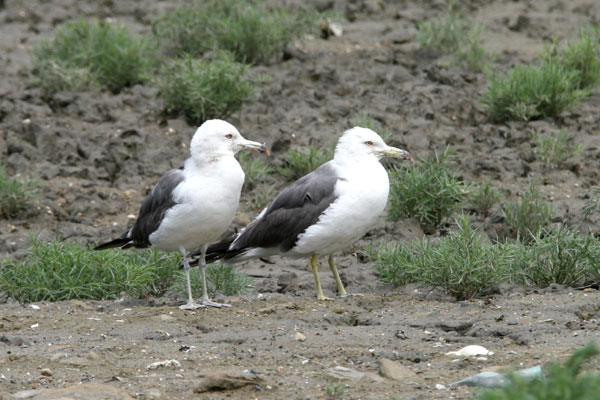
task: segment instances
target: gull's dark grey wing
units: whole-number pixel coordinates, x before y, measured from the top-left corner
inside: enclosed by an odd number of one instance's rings
[[[335,185],[340,178],[331,163],[327,163],[306,175],[284,189],[267,209],[261,217],[250,223],[244,231],[239,234],[232,244],[229,250],[233,252],[238,252],[245,249],[258,247],[267,248],[277,247],[283,251],[287,251],[294,247],[300,235],[310,226],[315,224],[324,211],[338,198],[335,192]]]
[[[163,175],[146,198],[143,203],[138,214],[138,217],[128,236],[131,238],[135,247],[146,247],[150,246],[149,237],[153,232],[157,230],[161,223],[167,210],[174,206],[176,203],[173,199],[173,190],[184,180],[183,165],[180,168],[171,170]]]
[[[184,179],[183,169],[185,169],[183,163],[179,168],[171,170],[161,177],[150,193],[145,199],[138,214],[138,217],[133,227],[125,232],[121,237],[99,245],[94,248],[94,250],[102,250],[110,248],[119,247],[125,249],[131,247],[143,248],[150,246],[149,237],[159,226],[167,210],[176,204],[172,196],[173,191]]]

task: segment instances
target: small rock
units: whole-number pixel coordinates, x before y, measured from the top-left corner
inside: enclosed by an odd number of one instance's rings
[[[382,377],[375,373],[369,372],[361,372],[354,369],[348,368],[341,366],[337,366],[326,370],[326,375],[335,379],[342,380],[363,381],[380,383],[385,381]]]
[[[479,345],[470,345],[456,351],[447,352],[446,355],[455,356],[469,357],[474,356],[489,355],[493,355],[494,353],[488,350],[484,347]]]
[[[264,384],[264,380],[256,374],[233,371],[220,371],[202,376],[198,385],[194,390],[194,392],[198,393],[236,389],[249,385],[255,386]]]
[[[144,393],[144,397],[147,399],[154,400],[160,399],[162,396],[161,392],[157,389],[149,389]]]
[[[296,332],[295,337],[294,335],[295,340],[300,342],[304,342],[306,339],[305,335],[299,332]]]
[[[341,366],[335,366],[337,367],[327,369],[326,374],[331,377],[337,379],[358,380],[364,377],[364,373],[361,372],[354,369],[349,368]]]
[[[460,385],[478,387],[494,388],[506,386],[510,381],[506,374],[488,371],[464,379],[452,384],[451,386],[458,386]],[[544,374],[540,365],[514,372],[516,375],[526,380],[542,377]]]
[[[384,359],[379,360],[379,374],[385,378],[404,382],[413,381],[417,381],[417,375],[412,371],[398,362],[386,358],[382,358]]]
[[[171,360],[167,360],[155,362],[147,366],[146,369],[151,370],[160,368],[164,367],[176,369],[174,368],[178,368],[182,367],[178,360],[172,359]]]
[[[87,383],[58,389],[47,389],[27,390],[15,393],[12,396],[13,399],[48,400],[66,399],[89,400],[103,400],[107,399],[114,400],[134,400],[125,390],[109,385]]]
[[[41,375],[44,376],[48,376],[48,377],[52,376],[52,372],[51,369],[47,368],[43,368],[40,372]]]
[[[164,322],[168,322],[176,320],[175,319],[175,317],[165,314],[160,314],[159,317],[160,320]]]
[[[444,390],[447,388],[444,385],[440,384],[436,384],[435,386],[437,390]]]

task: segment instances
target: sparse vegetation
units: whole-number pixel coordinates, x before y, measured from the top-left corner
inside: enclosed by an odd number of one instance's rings
[[[209,296],[213,297],[217,292],[227,296],[245,293],[252,284],[252,279],[246,273],[238,271],[234,266],[221,264],[211,264],[207,266],[206,273]],[[190,274],[192,290],[193,297],[199,298],[203,296],[201,275],[196,267]],[[183,271],[179,271],[176,278],[175,287],[178,292],[187,297],[187,292],[185,275]]]
[[[590,256],[595,239],[588,235],[582,235],[571,229],[564,227],[560,227],[554,230],[540,230],[527,245],[522,246],[522,251],[512,268],[512,280],[522,283],[538,285],[544,287],[554,283],[569,285],[582,284],[586,277],[592,276],[592,266],[590,262]]]
[[[56,240],[47,244],[43,244],[33,239],[33,247],[30,255],[20,262],[7,264],[0,269],[0,291],[21,302],[50,301],[77,299],[113,299],[123,295],[134,297],[142,297],[148,295],[160,295],[171,285],[179,258],[176,254],[166,254],[154,250],[125,252],[119,250],[93,251],[75,243]]]
[[[43,42],[34,49],[34,73],[37,78],[35,83],[41,87],[47,95],[63,90],[80,90],[96,87],[105,87],[114,92],[119,92],[122,88],[146,81],[157,60],[153,52],[154,46],[147,40],[134,37],[123,26],[106,21],[78,19],[60,26],[53,39]]]
[[[485,51],[481,44],[481,34],[483,30],[482,26],[464,18],[458,9],[455,0],[449,0],[446,12],[430,21],[425,21],[420,23],[418,28],[417,39],[421,47],[427,47],[435,50],[442,54],[447,54],[452,56],[453,63],[463,65],[469,69],[475,71],[481,70],[487,63],[490,57]]]
[[[230,54],[223,53],[210,60],[195,59],[190,56],[186,56],[162,67],[157,81],[158,95],[163,101],[166,112],[183,114],[192,123],[198,125],[209,118],[226,118],[241,108],[243,104],[252,98],[255,83],[246,77],[247,66],[236,62]]]
[[[275,187],[275,185],[264,185],[261,189],[256,191],[252,193],[249,204],[251,208],[255,211],[259,211],[261,210],[274,200],[278,192]]]
[[[498,122],[512,119],[523,120],[528,120],[545,117],[556,117],[562,112],[570,109],[578,104],[581,98],[587,95],[587,91],[578,88],[579,76],[578,72],[561,65],[557,62],[545,62],[540,65],[518,65],[509,70],[505,75],[489,75],[489,88],[483,96],[482,101],[489,111],[490,118]]]
[[[488,216],[491,210],[503,197],[500,191],[492,187],[491,180],[488,179],[485,183],[479,186],[469,194],[470,203],[473,208],[477,213],[486,217]]]
[[[457,219],[458,230],[442,238],[437,243],[424,239],[417,240],[408,244],[400,243],[392,246],[386,245],[371,253],[381,280],[397,286],[412,282],[417,282],[446,289],[457,299],[469,299],[493,287],[501,281],[504,273],[503,269],[507,264],[507,253],[499,246],[494,246],[489,243],[471,227],[467,216],[463,216]]]
[[[343,383],[339,382],[338,383],[331,385],[325,387],[326,400],[341,400],[346,391],[346,388],[345,388]]]
[[[288,153],[283,166],[279,169],[279,173],[290,181],[293,181],[311,172],[326,162],[332,159],[333,157],[334,150],[332,146],[324,147],[311,146],[303,150],[293,149],[289,149]]]
[[[38,197],[38,186],[37,182],[25,178],[9,177],[6,172],[4,165],[0,161],[0,215],[4,218],[16,218],[27,214],[30,206]]]
[[[594,215],[600,215],[600,187],[596,186],[590,188],[589,197],[586,201],[583,207],[583,217],[588,220],[591,220]]]
[[[386,128],[370,114],[367,112],[360,112],[356,117],[351,120],[348,128],[357,127],[361,127],[370,129],[378,133],[381,138],[387,143],[391,136],[393,131],[388,128]]]
[[[558,168],[562,167],[569,158],[579,156],[582,152],[584,147],[580,144],[572,144],[571,142],[569,133],[565,131],[560,132],[557,136],[547,135],[542,136],[536,131],[532,131],[532,138],[534,145],[534,154],[544,163],[546,167],[551,167]]]
[[[246,152],[247,153],[241,153],[239,157],[239,161],[245,174],[244,190],[252,190],[260,183],[265,182],[266,178],[276,170],[273,167],[265,162],[262,158],[257,157]]]
[[[412,217],[416,218],[427,232],[431,232],[440,227],[447,218],[451,217],[458,208],[464,197],[466,186],[450,168],[452,149],[448,148],[440,155],[436,152],[428,158],[423,159],[419,162],[404,167],[396,168],[391,171],[390,203],[388,213],[388,218],[393,221]]]
[[[514,232],[519,237],[523,240],[528,241],[540,232],[540,230],[550,224],[552,220],[553,209],[552,205],[546,202],[541,198],[541,194],[535,182],[531,182],[529,188],[523,195],[519,201],[511,201],[504,205],[504,211],[506,218],[506,223]]]
[[[580,29],[578,33],[578,39],[572,43],[568,43],[562,50],[557,49],[556,43],[547,49],[544,55],[545,59],[551,62],[554,60],[568,69],[576,71],[578,75],[578,87],[581,89],[594,87],[600,84],[600,30],[596,27],[587,26]]]
[[[476,397],[480,400],[513,400],[517,399],[538,400],[580,400],[595,399],[600,391],[600,377],[596,374],[580,374],[583,364],[599,354],[599,350],[595,344],[591,343],[575,352],[563,365],[553,363],[544,368],[546,372],[546,377],[532,381],[522,379],[517,376],[511,376],[511,383],[500,389],[483,391]]]
[[[267,7],[260,1],[211,0],[207,1],[195,1],[190,5],[177,8],[154,21],[153,30],[156,36],[179,55],[188,54],[195,56],[201,55],[208,51],[225,50],[233,53],[238,62],[254,64],[270,62],[280,57],[286,45],[296,38],[314,28],[318,20],[315,14],[302,9],[289,12],[282,8]]]

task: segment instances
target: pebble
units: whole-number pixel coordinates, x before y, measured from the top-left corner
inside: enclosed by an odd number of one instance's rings
[[[457,351],[451,351],[446,353],[446,355],[455,356],[470,357],[472,356],[491,355],[495,354],[484,347],[479,345],[470,345],[465,347],[464,347]]]
[[[50,377],[53,374],[51,369],[47,368],[43,368],[40,372],[40,373],[42,376],[46,376]]]
[[[391,360],[386,358],[379,359],[379,374],[385,378],[403,382],[413,381],[417,381],[417,375],[413,371],[396,361]]]
[[[506,386],[510,381],[507,374],[487,371],[464,379],[452,384],[452,386],[457,386],[461,385],[479,387],[494,388]],[[536,366],[514,372],[516,375],[526,380],[528,380],[543,376],[543,372],[541,366]]]
[[[148,365],[145,369],[152,370],[164,367],[176,369],[174,368],[180,368],[181,366],[180,362],[178,360],[172,359],[170,360],[158,361]]]
[[[299,332],[296,332],[295,336],[294,337],[296,341],[303,342],[306,340],[306,336]]]
[[[256,387],[259,387],[265,383],[261,377],[254,373],[248,373],[236,371],[219,371],[211,373],[202,376],[197,386],[193,391],[197,393],[237,389],[248,385],[252,385]]]
[[[440,384],[436,384],[435,386],[437,390],[444,390],[447,388],[444,385]]]

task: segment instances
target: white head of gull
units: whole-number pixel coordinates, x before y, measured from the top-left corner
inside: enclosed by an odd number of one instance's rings
[[[334,262],[333,254],[349,246],[364,235],[375,223],[386,206],[389,190],[389,178],[379,159],[385,156],[411,160],[410,152],[387,145],[376,132],[366,128],[356,127],[345,132],[336,145],[334,158],[284,189],[253,221],[234,237],[209,246],[205,256],[210,261],[221,259],[237,262],[256,257],[279,255],[289,257],[309,257],[314,276],[318,300],[330,299],[323,295],[318,273],[317,257],[326,255],[337,285],[339,296],[347,295]],[[202,249],[193,253],[192,257],[205,254]]]
[[[178,251],[182,253],[187,281],[188,301],[181,309],[192,309],[208,306],[222,307],[226,305],[213,302],[207,296],[204,254],[208,245],[219,238],[231,223],[238,207],[241,190],[244,180],[244,174],[234,155],[242,149],[264,152],[269,152],[263,144],[244,139],[234,126],[222,120],[208,120],[198,128],[191,141],[190,156],[180,167],[169,171],[163,175],[143,202],[134,225],[119,238],[97,246],[96,250],[118,247],[125,249],[131,247],[142,248],[151,247],[166,251]],[[202,304],[195,303],[192,296],[187,251],[200,247],[200,262],[203,291]]]

